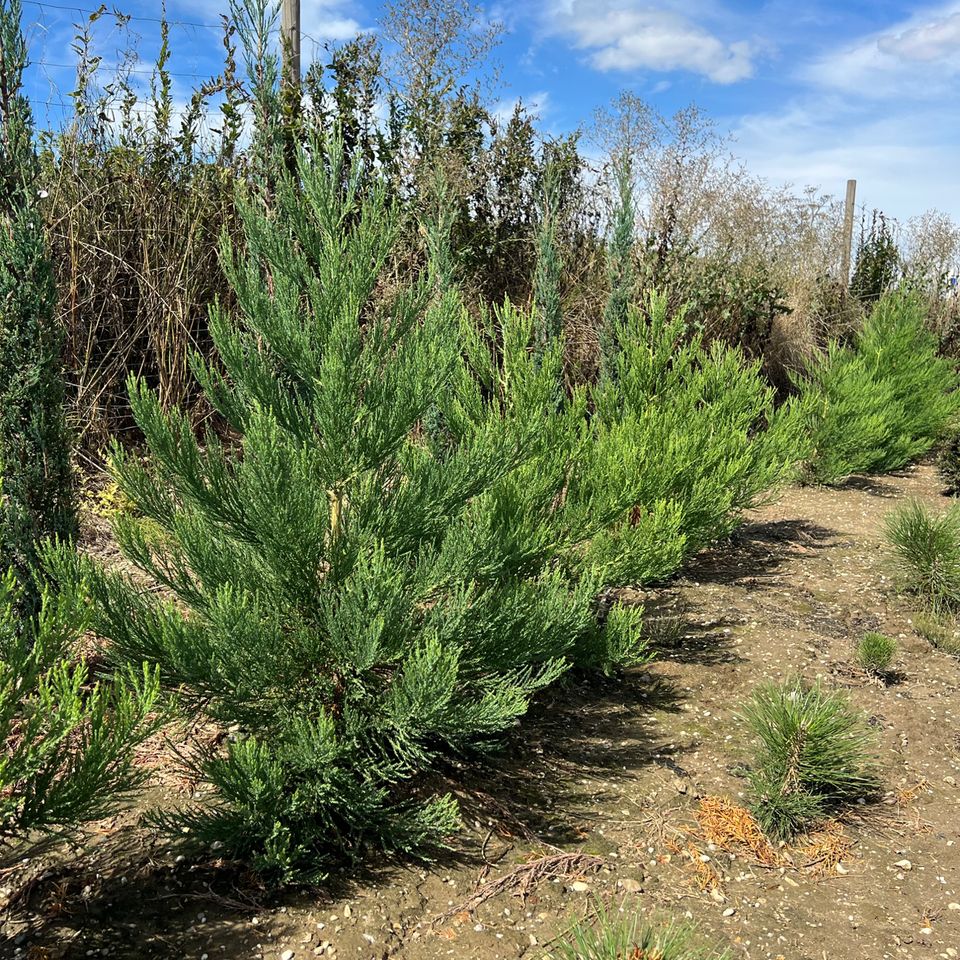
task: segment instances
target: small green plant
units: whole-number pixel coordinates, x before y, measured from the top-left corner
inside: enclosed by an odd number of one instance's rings
[[[917,614],[914,619],[914,626],[917,633],[929,642],[937,649],[951,656],[960,657],[960,633],[955,622],[945,616],[931,612]]]
[[[8,840],[30,831],[67,832],[81,823],[107,815],[115,803],[143,781],[143,772],[132,764],[133,749],[156,730],[161,720],[157,708],[159,683],[156,671],[130,669],[110,680],[92,681],[87,663],[75,656],[75,643],[87,624],[86,604],[81,591],[42,592],[38,616],[25,624],[20,614],[20,589],[11,571],[0,582],[0,739],[5,747],[0,767],[0,838]]]
[[[857,643],[856,656],[859,664],[866,672],[879,676],[888,672],[897,651],[897,644],[895,640],[877,632],[871,631],[864,634]]]
[[[902,586],[934,610],[952,609],[960,602],[960,506],[956,505],[938,515],[914,499],[896,509],[887,517],[886,536],[892,550]]]
[[[576,920],[556,947],[543,960],[727,960],[729,952],[696,946],[689,927],[672,924],[660,925],[642,924],[637,914],[612,915],[604,905],[598,903],[595,920],[591,923],[581,920]]]
[[[824,690],[819,683],[809,687],[796,679],[782,684],[765,684],[757,689],[743,714],[758,744],[754,766],[748,772],[752,811],[764,832],[773,839],[788,839],[809,829],[836,808],[872,795],[879,785],[877,766],[873,751],[873,736],[862,715],[853,708],[843,693]]]

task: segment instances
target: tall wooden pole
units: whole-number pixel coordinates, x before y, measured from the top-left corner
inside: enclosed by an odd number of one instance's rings
[[[845,290],[850,281],[850,275],[852,248],[853,227],[854,221],[856,193],[856,179],[847,180],[844,222],[841,256],[841,281]]]
[[[283,51],[284,75],[286,81],[299,88],[301,79],[301,33],[300,0],[283,0],[282,6],[281,35]]]

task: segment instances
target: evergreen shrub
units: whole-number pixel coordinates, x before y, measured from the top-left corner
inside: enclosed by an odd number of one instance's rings
[[[426,853],[458,826],[457,804],[422,776],[442,754],[480,748],[524,714],[532,696],[575,664],[601,667],[644,660],[638,610],[614,606],[600,624],[595,603],[602,571],[564,559],[608,517],[611,508],[564,512],[563,490],[583,443],[584,396],[557,405],[563,342],[547,343],[533,358],[533,318],[508,304],[479,326],[470,322],[443,265],[385,297],[382,282],[396,235],[398,218],[383,186],[334,146],[301,155],[296,175],[279,179],[268,212],[252,198],[241,203],[244,253],[224,242],[223,261],[237,301],[237,316],[214,310],[210,326],[223,368],[195,364],[204,392],[237,439],[229,445],[211,433],[199,442],[184,412],[164,413],[157,396],[138,380],[131,383],[132,406],[150,452],[147,463],[116,450],[113,475],[136,509],[114,517],[122,551],[164,591],[61,550],[49,556],[50,567],[62,580],[88,579],[96,631],[108,639],[115,661],[154,664],[185,709],[233,730],[224,747],[197,760],[194,772],[214,789],[200,805],[156,817],[159,825],[203,849],[214,841],[276,882],[307,882],[369,849]]]
[[[609,375],[603,376],[594,395],[595,408],[585,466],[571,477],[569,498],[634,491],[627,508],[605,532],[594,538],[585,554],[590,564],[605,568],[607,578],[616,583],[644,583],[670,576],[692,554],[735,529],[744,510],[758,503],[773,489],[790,478],[806,453],[800,409],[793,401],[776,408],[773,390],[764,380],[758,363],[747,361],[739,350],[717,342],[707,347],[687,323],[684,310],[670,316],[665,296],[652,294],[645,312],[631,310],[626,321],[618,326]]]
[[[943,436],[960,409],[957,374],[951,361],[938,355],[936,338],[927,330],[924,303],[909,291],[887,294],[876,303],[852,347],[831,342],[826,350],[814,357],[797,383],[808,402],[813,449],[808,469],[809,478],[817,483],[836,484],[857,473],[883,473],[903,466],[929,450]]]

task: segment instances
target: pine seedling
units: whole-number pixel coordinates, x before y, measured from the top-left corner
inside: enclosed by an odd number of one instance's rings
[[[639,914],[622,912],[618,915],[612,914],[604,904],[597,902],[593,921],[576,920],[543,960],[631,960],[635,958],[654,960],[728,960],[730,953],[697,946],[691,928],[671,923],[658,925],[642,923]]]
[[[916,500],[911,500],[893,511],[886,519],[886,538],[891,547],[899,579],[904,589],[912,593],[935,612],[950,610],[960,604],[960,507],[954,506],[938,515]]]
[[[752,811],[763,831],[773,839],[788,839],[807,830],[834,810],[876,793],[879,782],[872,734],[863,716],[854,710],[843,693],[824,691],[819,683],[807,687],[799,679],[778,685],[768,684],[758,687],[743,713],[757,744],[757,753],[748,775]]]
[[[888,673],[897,651],[898,646],[896,640],[874,631],[868,631],[857,641],[856,654],[857,662],[864,671],[875,676],[882,676]]]
[[[155,670],[146,669],[122,671],[112,679],[91,679],[86,662],[76,658],[76,643],[87,622],[84,599],[78,592],[42,593],[37,617],[25,624],[20,614],[20,589],[11,571],[0,582],[0,739],[6,746],[0,765],[0,838],[8,840],[36,831],[55,833],[71,831],[85,821],[101,818],[143,781],[144,772],[133,764],[134,748],[157,730],[162,716],[158,708],[159,684]]]

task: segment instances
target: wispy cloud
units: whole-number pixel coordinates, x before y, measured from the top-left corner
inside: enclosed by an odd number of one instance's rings
[[[531,115],[543,119],[550,109],[550,94],[546,91],[539,91],[528,95],[500,100],[493,108],[493,115],[501,123],[508,121],[518,107],[522,104]]]
[[[960,3],[954,3],[918,13],[887,29],[862,37],[808,63],[800,72],[800,79],[811,84],[871,99],[906,98],[929,100],[955,96],[955,82],[960,73]]]
[[[576,48],[587,51],[590,63],[596,70],[629,73],[644,70],[661,72],[686,71],[701,75],[718,84],[731,84],[753,75],[756,50],[751,42],[741,39],[726,41],[687,14],[666,4],[656,5],[628,0],[560,0],[549,5],[547,13],[548,30],[567,36]]]

